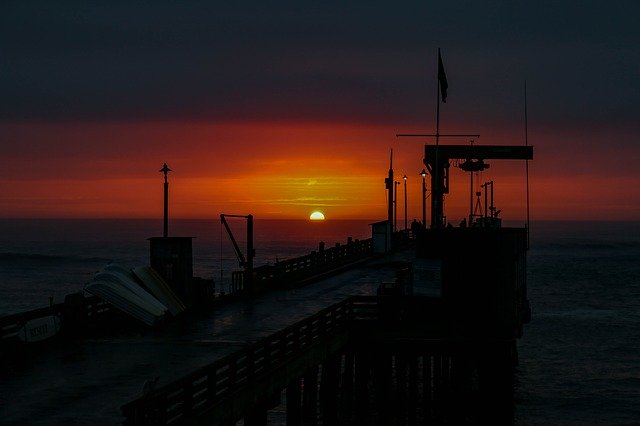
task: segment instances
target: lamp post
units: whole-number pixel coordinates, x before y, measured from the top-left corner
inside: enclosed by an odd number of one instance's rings
[[[168,172],[172,171],[165,162],[163,166],[159,171],[164,173],[164,213],[163,230],[163,234],[164,238],[168,238],[168,181],[167,176]]]
[[[394,182],[394,232],[397,232],[397,187],[400,183],[401,182],[395,181]]]
[[[423,227],[427,228],[426,227],[426,182],[425,184],[426,172],[423,168],[420,174],[422,177],[422,221]]]
[[[406,173],[403,177],[404,183],[404,228],[406,231],[407,227],[407,176]]]

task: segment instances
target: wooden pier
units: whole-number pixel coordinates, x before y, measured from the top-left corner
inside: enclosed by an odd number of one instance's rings
[[[284,411],[287,425],[316,424],[406,424],[437,420],[455,422],[507,419],[513,416],[513,373],[516,357],[514,341],[478,339],[454,335],[450,327],[437,320],[442,314],[442,301],[436,298],[396,295],[390,296],[351,297],[165,386],[124,405],[122,410],[128,425],[185,424],[231,425],[242,419],[245,425],[267,425],[269,410],[279,407]]]

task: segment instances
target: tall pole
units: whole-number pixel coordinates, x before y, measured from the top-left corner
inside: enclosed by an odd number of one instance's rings
[[[437,69],[437,97],[436,102],[437,106],[436,117],[436,132],[435,137],[436,141],[435,160],[435,167],[432,173],[432,197],[432,218],[431,216],[432,227],[439,227],[443,225],[443,217],[442,217],[444,198],[444,177],[441,172],[439,164],[439,155],[438,151],[440,132],[439,133],[440,110],[440,105],[441,99],[445,101],[448,84],[446,80],[446,75],[441,56],[440,48],[438,48]],[[442,94],[441,92],[442,85]]]
[[[426,181],[425,183],[426,172],[424,168],[421,173],[422,179],[422,224],[426,229]]]
[[[407,178],[406,173],[403,177],[404,183],[404,228],[406,231],[407,227]]]
[[[168,237],[168,180],[167,176],[169,171],[172,171],[165,162],[160,172],[164,172],[164,218],[163,237],[166,238]]]
[[[397,187],[400,183],[401,182],[395,181],[394,184],[394,232],[397,232]]]
[[[253,281],[253,266],[255,254],[254,243],[254,230],[253,215],[249,214],[247,217],[247,260],[245,268],[245,279],[246,285],[245,289],[249,290],[250,294],[253,294],[255,290],[255,284]]]
[[[387,232],[386,230],[388,247],[386,248],[391,249],[391,232],[393,224],[393,206],[394,200],[393,196],[394,190],[394,178],[392,165],[393,155],[393,151],[391,148],[390,157],[390,165],[387,178],[385,178],[386,189],[388,190],[388,199]]]

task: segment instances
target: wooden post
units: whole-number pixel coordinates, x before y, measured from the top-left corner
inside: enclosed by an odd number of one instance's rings
[[[375,402],[378,413],[379,419],[383,424],[391,424],[393,411],[391,408],[392,383],[393,367],[392,365],[393,357],[390,353],[383,352],[376,355],[372,370],[374,382],[374,388]]]
[[[368,424],[369,404],[368,396],[369,394],[369,386],[370,364],[366,354],[362,349],[357,352],[355,360],[355,408],[354,412],[355,418],[355,424]]]
[[[303,379],[302,408],[303,422],[304,420],[305,425],[315,425],[317,422],[317,405],[318,401],[317,397],[318,393],[318,367],[314,366],[308,370]]]
[[[302,399],[301,392],[301,380],[297,378],[287,386],[286,391],[286,426],[298,426],[302,424],[302,408],[301,403]]]
[[[338,391],[340,360],[342,359],[334,355],[328,357],[322,365],[321,381],[320,388],[320,399],[321,403],[323,424],[336,424],[338,420],[337,416],[338,402]]]

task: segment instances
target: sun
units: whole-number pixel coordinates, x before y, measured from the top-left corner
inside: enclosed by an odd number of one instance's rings
[[[309,219],[313,221],[320,221],[325,220],[325,217],[323,213],[319,211],[315,211],[310,215]]]

